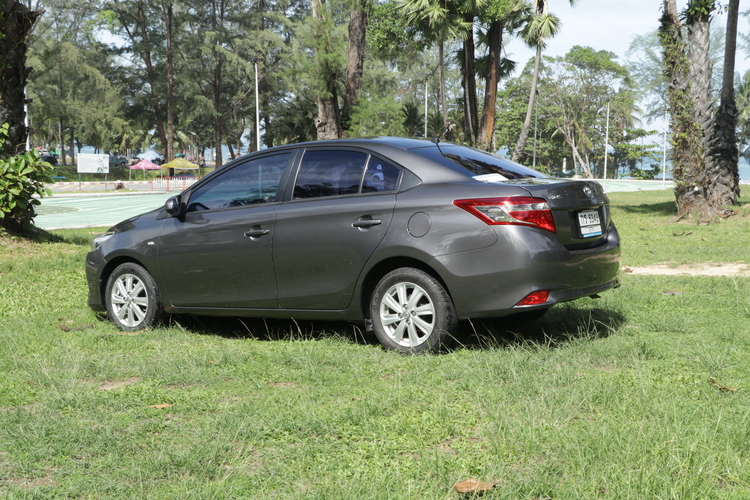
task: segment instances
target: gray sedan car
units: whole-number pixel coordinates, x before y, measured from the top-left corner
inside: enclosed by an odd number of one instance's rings
[[[460,320],[513,315],[539,316],[557,303],[598,294],[617,285],[620,250],[618,233],[611,219],[606,195],[597,182],[553,178],[483,151],[449,143],[399,138],[377,138],[313,142],[268,149],[234,160],[166,202],[166,206],[119,223],[97,239],[86,260],[89,307],[106,312],[119,329],[134,331],[148,327],[169,314],[185,314],[358,321],[374,332],[386,348],[413,353],[435,351],[450,342]]]

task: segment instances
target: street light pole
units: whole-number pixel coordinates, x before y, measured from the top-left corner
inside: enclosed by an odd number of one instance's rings
[[[255,79],[255,114],[256,136],[256,151],[260,151],[260,135],[259,112],[259,107],[258,72],[258,68],[257,61],[254,61]]]
[[[604,167],[603,186],[605,193],[606,191],[607,167],[608,154],[609,124],[610,108],[610,104],[608,101],[607,105],[606,126],[605,138],[604,153]]]
[[[536,159],[537,141],[538,119],[538,91],[537,89],[534,102],[535,112],[534,136],[533,151],[533,164],[532,166],[535,170],[536,166]]]
[[[428,77],[425,77],[425,85],[424,108],[424,137],[427,138],[428,134]]]
[[[662,169],[663,167],[662,178],[662,189],[666,189],[666,159],[667,137],[668,126],[667,119],[667,115],[665,112],[664,121],[664,129],[663,148]]]

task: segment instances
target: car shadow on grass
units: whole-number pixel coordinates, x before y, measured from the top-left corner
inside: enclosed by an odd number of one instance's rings
[[[464,323],[457,339],[459,344],[468,349],[491,349],[523,344],[533,344],[556,348],[577,340],[594,340],[608,337],[618,332],[627,319],[619,311],[603,308],[585,308],[563,305],[552,309],[540,319],[530,320],[522,315],[469,321]]]
[[[374,345],[379,345],[374,333],[365,331],[364,324],[339,321],[274,319],[258,318],[224,317],[181,315],[166,319],[166,326],[178,326],[196,334],[215,335],[230,339],[252,339],[266,341],[290,341],[319,340],[332,337],[339,337],[355,343]]]
[[[535,344],[550,347],[558,347],[579,339],[590,340],[605,338],[616,333],[625,322],[625,317],[619,312],[611,309],[589,308],[563,305],[552,309],[540,319],[533,321],[521,316],[465,321],[461,322],[452,347],[445,352],[463,349],[495,349],[524,344]],[[365,329],[363,324],[349,322],[221,317],[193,316],[174,316],[167,320],[167,326],[178,327],[195,334],[220,336],[229,339],[252,339],[264,341],[305,341],[335,338],[356,344],[374,346],[380,345],[374,333]]]

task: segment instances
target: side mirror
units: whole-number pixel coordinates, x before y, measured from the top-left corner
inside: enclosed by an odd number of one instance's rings
[[[164,206],[167,213],[172,216],[177,217],[182,216],[182,207],[181,200],[179,195],[170,198],[166,201]]]

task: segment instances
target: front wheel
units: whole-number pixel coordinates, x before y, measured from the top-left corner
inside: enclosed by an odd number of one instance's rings
[[[370,303],[370,316],[374,330],[383,347],[405,353],[437,352],[453,339],[458,323],[454,306],[448,294],[439,281],[426,272],[413,268],[399,268],[384,276],[375,288]]]
[[[145,268],[135,263],[125,263],[118,266],[110,276],[107,282],[105,293],[106,307],[109,319],[124,331],[133,332],[145,329],[159,320],[163,314],[161,298],[155,281]]]

